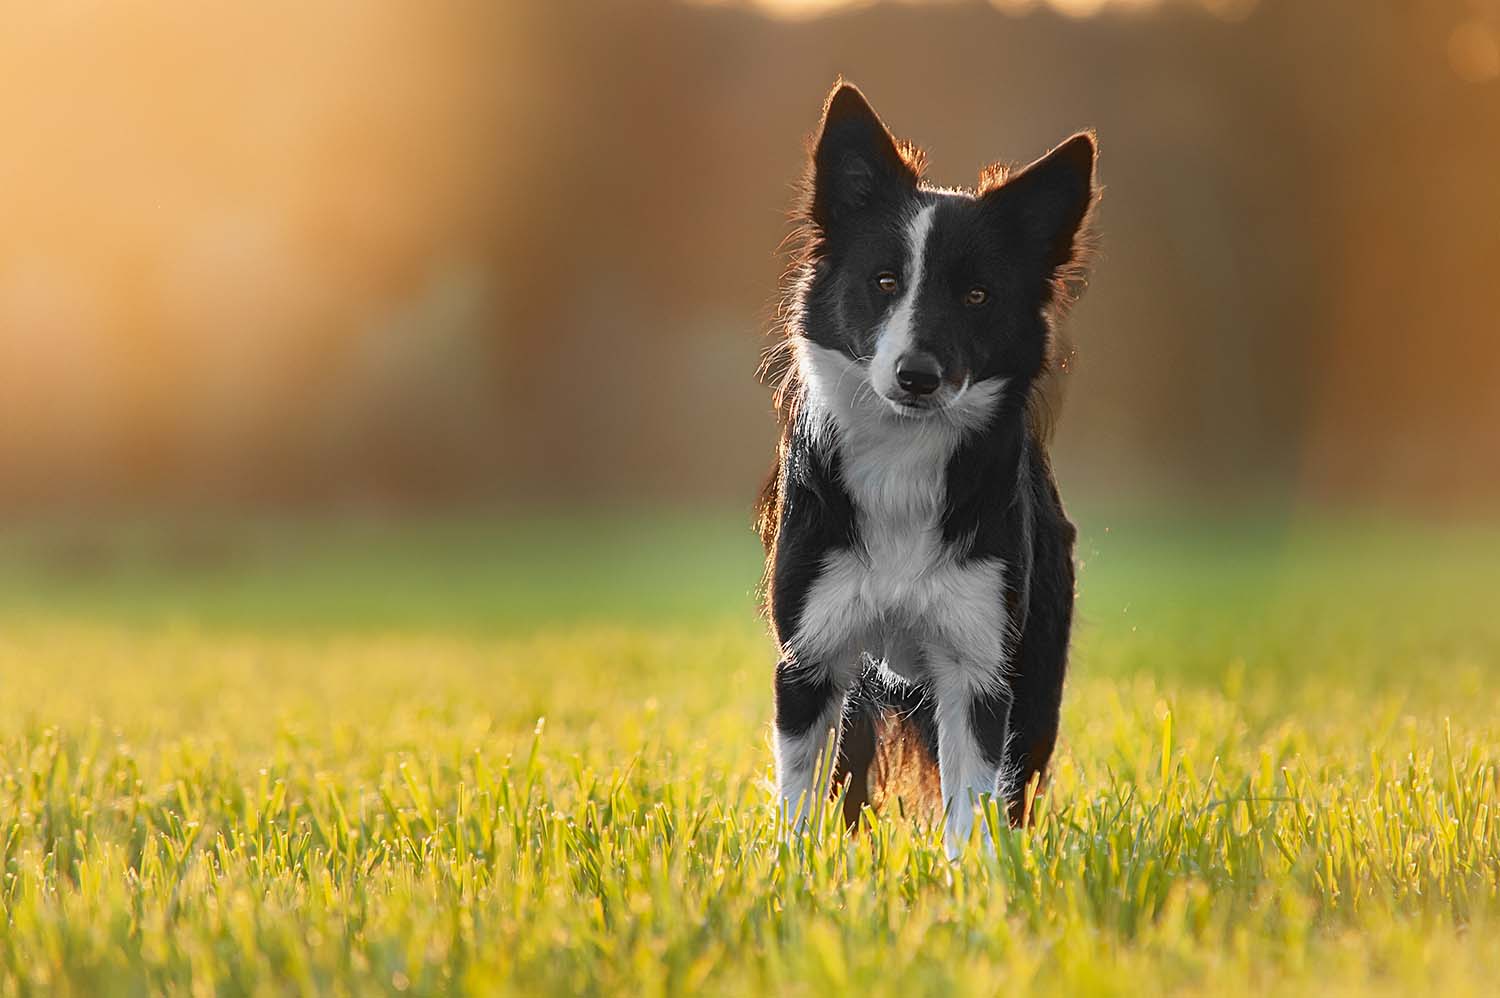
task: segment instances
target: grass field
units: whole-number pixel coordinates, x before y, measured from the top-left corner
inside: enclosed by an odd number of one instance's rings
[[[19,530],[0,542],[0,995],[569,992],[1218,994],[1497,993],[1500,968],[1500,530],[1319,521],[1083,520],[1080,622],[1055,774],[1033,829],[999,834],[996,852],[949,865],[932,830],[885,813],[854,837],[833,826],[784,841],[768,793],[769,643],[753,613],[756,543],[736,520],[641,515],[604,521],[384,526],[374,521],[102,530],[76,523]]]

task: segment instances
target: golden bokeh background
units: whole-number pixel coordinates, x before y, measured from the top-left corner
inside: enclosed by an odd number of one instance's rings
[[[1496,0],[1001,0],[941,3],[802,0],[376,4],[355,2],[118,4],[74,1],[8,7],[0,47],[0,507],[13,510],[202,505],[698,504],[747,507],[774,438],[769,393],[754,377],[772,315],[787,203],[822,96],[838,73],[857,81],[896,130],[929,148],[933,181],[966,184],[992,159],[1026,160],[1079,127],[1098,129],[1105,189],[1096,275],[1070,326],[1075,348],[1056,453],[1071,495],[1294,501],[1487,513],[1500,495],[1500,9]]]

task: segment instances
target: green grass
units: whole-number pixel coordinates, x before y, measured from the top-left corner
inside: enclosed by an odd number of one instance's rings
[[[103,530],[74,523],[22,530],[0,546],[0,994],[557,992],[1202,993],[1495,993],[1500,936],[1500,531],[1357,522],[1084,520],[1079,629],[1055,774],[1033,829],[998,834],[996,852],[948,864],[935,831],[887,812],[854,837],[833,826],[787,840],[768,795],[769,642],[752,613],[756,542],[733,520],[639,516],[581,523],[383,525],[376,521]]]

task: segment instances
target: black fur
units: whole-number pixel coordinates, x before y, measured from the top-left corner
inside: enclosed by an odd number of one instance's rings
[[[1006,378],[1006,392],[985,425],[967,434],[948,460],[941,535],[958,560],[1002,558],[1007,589],[995,611],[1009,621],[1008,661],[992,663],[1008,677],[1008,690],[974,698],[968,718],[983,754],[1015,778],[1006,784],[1011,821],[1024,821],[1027,789],[1041,781],[1056,742],[1074,598],[1073,527],[1065,515],[1048,461],[1038,404],[1052,369],[1053,329],[1081,271],[1087,220],[1095,199],[1093,137],[1079,134],[1022,172],[988,169],[974,192],[942,191],[921,186],[922,153],[894,139],[855,88],[841,83],[830,96],[810,161],[808,190],[799,211],[804,243],[790,274],[786,332],[856,359],[870,357],[882,318],[894,299],[866,276],[899,270],[903,219],[913,206],[935,205],[924,278],[915,301],[917,347],[934,355],[951,383]],[[778,396],[784,425],[776,467],[762,494],[757,517],[767,552],[766,600],[775,636],[787,657],[809,593],[830,553],[862,545],[855,505],[841,477],[840,456],[829,436],[813,436],[802,411],[803,389],[795,365],[787,364]],[[837,776],[848,784],[845,814],[852,821],[874,792],[871,776],[881,713],[898,717],[933,761],[937,759],[937,726],[931,698],[920,685],[892,685],[866,662],[845,712]],[[799,673],[785,656],[776,669],[776,726],[785,733],[804,733],[843,691]],[[963,297],[974,286],[989,290],[987,301],[977,306]]]

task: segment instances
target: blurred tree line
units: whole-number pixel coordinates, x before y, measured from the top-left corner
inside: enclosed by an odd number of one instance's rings
[[[440,503],[481,499],[629,503],[669,499],[747,504],[775,436],[768,393],[753,376],[772,324],[786,208],[822,95],[839,72],[859,83],[895,129],[929,149],[934,182],[966,185],[991,160],[1026,161],[1078,127],[1098,129],[1105,191],[1094,282],[1069,324],[1075,345],[1056,459],[1075,490],[1211,498],[1283,493],[1319,500],[1481,506],[1500,495],[1500,61],[1500,8],[1486,0],[1232,4],[1232,18],[1183,0],[1070,18],[1047,6],[885,3],[791,19],[733,4],[563,0],[533,4],[32,6],[0,40],[8,153],[0,159],[0,502],[16,508],[99,502]]]

